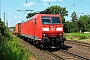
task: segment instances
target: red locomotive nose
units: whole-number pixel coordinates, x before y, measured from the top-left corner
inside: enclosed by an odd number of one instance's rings
[[[59,24],[52,24],[54,25],[50,24],[44,24],[42,28],[42,30],[43,36],[52,37],[56,37],[63,36],[63,26]]]

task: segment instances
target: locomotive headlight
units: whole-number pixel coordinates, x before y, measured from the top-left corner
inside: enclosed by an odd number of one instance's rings
[[[44,37],[48,36],[48,34],[43,34]]]
[[[45,36],[45,34],[42,35]]]
[[[60,33],[57,35],[61,36],[64,34]]]
[[[60,33],[59,35],[61,36],[63,34]]]

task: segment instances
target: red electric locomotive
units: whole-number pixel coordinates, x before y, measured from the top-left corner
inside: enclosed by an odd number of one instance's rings
[[[21,23],[21,25],[17,27],[20,27],[19,31],[20,29],[19,33],[21,37],[28,38],[28,41],[32,42],[33,44],[37,44],[38,45],[46,48],[59,47],[60,47],[62,43],[63,45],[65,40],[67,40],[63,37],[64,33],[62,21],[62,19],[60,15],[61,14],[37,14],[35,15],[28,20],[28,21]]]

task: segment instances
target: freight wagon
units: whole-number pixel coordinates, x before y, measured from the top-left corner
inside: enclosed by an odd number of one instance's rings
[[[20,35],[20,31],[21,31],[20,27],[21,23],[19,23],[15,25],[15,31],[12,33],[15,35]]]
[[[28,19],[28,21],[21,23],[16,24],[19,26],[16,26],[16,32],[19,36],[23,38],[27,38],[29,42],[31,42],[33,44],[47,48],[50,48],[59,47],[65,43],[63,42],[67,39],[64,38],[64,32],[63,28],[62,19],[60,15],[61,14],[37,14],[32,17]]]

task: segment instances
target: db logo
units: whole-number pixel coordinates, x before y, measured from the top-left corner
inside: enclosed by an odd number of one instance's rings
[[[55,28],[51,28],[51,31],[55,31]]]

